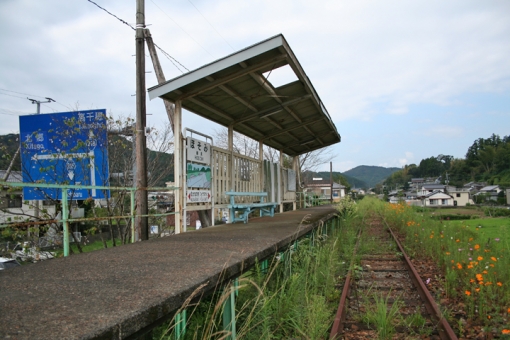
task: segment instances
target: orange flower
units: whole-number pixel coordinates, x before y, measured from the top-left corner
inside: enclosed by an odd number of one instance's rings
[[[469,269],[472,269],[473,267],[474,266],[470,264],[466,267]]]
[[[454,263],[454,260],[451,260],[451,263]]]
[[[491,260],[495,262],[497,261],[497,258],[495,257],[491,257]]]
[[[479,281],[483,281],[483,277],[482,274],[476,274],[476,279]]]
[[[466,289],[465,294],[468,296],[472,295],[471,294],[471,292],[467,290]]]
[[[494,267],[494,264],[489,264],[490,267]]]
[[[483,250],[487,253],[491,251],[488,249]]]
[[[497,282],[497,285],[501,287],[503,284],[501,282]]]
[[[491,285],[492,285],[492,282],[486,282],[485,284],[486,286]]]
[[[510,334],[510,329],[503,329],[502,332],[502,334]]]
[[[463,268],[462,265],[463,264],[457,263],[457,265],[458,269],[462,269]]]
[[[480,291],[480,288],[475,288],[475,291],[478,292]]]
[[[477,250],[481,247],[477,244],[475,246],[474,244],[474,249]]]
[[[434,235],[431,234],[430,237],[430,239],[434,238]]]
[[[482,256],[478,256],[477,260],[480,261],[484,260],[483,259],[483,257]]]
[[[490,321],[491,317],[490,314],[489,316],[488,314],[487,319],[489,319]]]
[[[507,312],[510,313],[510,308],[508,308]]]
[[[468,241],[471,242],[473,240],[472,236],[471,239],[470,237]]]
[[[460,241],[460,239],[456,239],[456,242],[459,243]]]
[[[474,283],[476,281],[474,279],[470,279],[470,283]]]
[[[486,274],[488,274],[488,272],[489,271],[485,270],[481,273]]]
[[[450,252],[447,252],[444,254],[449,255],[450,255]]]

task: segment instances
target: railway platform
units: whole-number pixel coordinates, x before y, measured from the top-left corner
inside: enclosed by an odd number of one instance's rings
[[[256,259],[263,260],[284,249],[294,241],[336,216],[337,212],[333,206],[326,205],[281,213],[271,217],[251,218],[248,223],[227,224],[152,240],[46,261],[33,265],[27,265],[0,273],[0,339],[122,339],[135,336],[177,310],[194,291],[203,284],[205,294],[225,282],[238,276],[254,265]]]

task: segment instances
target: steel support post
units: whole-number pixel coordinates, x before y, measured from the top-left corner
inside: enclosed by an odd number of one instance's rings
[[[131,226],[131,241],[133,244],[136,240],[135,231],[136,233],[135,226],[135,192],[131,190],[130,193],[130,198]]]
[[[230,287],[226,288],[230,290],[229,297],[225,300],[224,304],[223,313],[223,328],[227,335],[226,334],[225,340],[236,340],[236,331],[235,308],[235,290]]]
[[[63,190],[62,188],[62,214],[63,232],[64,254],[65,257],[69,256],[69,238],[68,217],[68,189],[64,188]]]
[[[175,337],[175,340],[179,340],[184,338],[186,332],[187,316],[187,312],[184,308],[181,312],[177,313],[174,319],[175,329],[174,333]]]

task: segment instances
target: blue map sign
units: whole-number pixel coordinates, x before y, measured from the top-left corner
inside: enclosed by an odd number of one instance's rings
[[[108,169],[106,109],[93,110],[24,116],[20,116],[20,136],[23,182],[28,183],[42,183],[105,186],[109,186],[109,173]],[[57,200],[62,198],[61,189],[23,188],[23,200],[41,200],[52,199]],[[73,200],[98,199],[109,197],[109,191],[95,189],[68,190],[68,198]]]

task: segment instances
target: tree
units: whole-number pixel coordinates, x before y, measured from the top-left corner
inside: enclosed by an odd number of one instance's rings
[[[107,121],[107,130],[109,138],[107,148],[107,158],[104,154],[105,162],[100,163],[96,160],[94,166],[98,168],[109,166],[109,171],[102,171],[99,173],[110,173],[114,186],[121,187],[133,187],[133,166],[134,162],[133,143],[134,118],[128,117],[121,117],[117,119],[105,117]],[[159,186],[165,186],[165,181],[170,180],[173,175],[173,142],[173,136],[168,123],[159,127],[151,127],[146,134],[148,151],[148,187]],[[69,196],[69,204],[75,204],[86,209],[88,217],[121,216],[129,215],[130,205],[129,191],[111,191],[111,197],[104,200],[102,205],[97,206],[92,199],[85,197],[78,197],[72,190]],[[44,163],[38,162],[37,165],[44,171],[52,175],[51,180],[59,184],[75,184],[64,173],[69,170],[66,167],[72,159],[74,172],[90,172],[91,161],[85,157],[77,157],[62,151],[55,159]],[[114,221],[106,218],[107,229],[115,246],[114,227],[123,244],[130,240],[130,218],[117,218]],[[80,125],[75,121],[69,120],[56,127],[58,143],[68,144],[75,137]],[[42,221],[55,219],[58,212],[58,208],[54,212],[44,207],[39,212],[39,216],[35,216],[30,210],[21,210],[18,214],[19,218],[27,221],[37,219]],[[50,205],[59,207],[60,201],[52,196],[44,197]],[[71,149],[71,153],[86,145],[87,141],[78,141],[75,148]],[[97,221],[88,225],[90,230],[101,230]],[[100,234],[104,247],[108,247],[106,241],[101,232]],[[25,174],[29,173],[29,169],[23,168]],[[105,179],[105,183],[109,183],[109,179]],[[68,179],[62,182],[62,178]],[[109,196],[105,192],[105,197]]]

